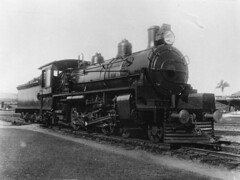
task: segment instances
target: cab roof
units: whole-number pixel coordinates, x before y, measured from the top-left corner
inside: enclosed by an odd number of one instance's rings
[[[42,66],[37,69],[41,69],[39,70],[43,69],[48,66],[52,65],[56,66],[59,70],[69,68],[74,68],[78,67],[78,62],[81,60],[75,59],[66,59],[62,60],[56,60]]]

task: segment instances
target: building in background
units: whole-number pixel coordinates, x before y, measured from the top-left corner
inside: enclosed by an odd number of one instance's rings
[[[0,93],[0,110],[14,110],[17,106],[17,94],[11,93]]]

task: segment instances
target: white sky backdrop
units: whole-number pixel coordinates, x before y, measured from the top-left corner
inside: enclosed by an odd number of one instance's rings
[[[189,83],[200,92],[212,92],[217,94],[221,94],[220,90],[215,89],[216,85],[222,79],[230,84],[230,87],[225,89],[224,94],[230,94],[240,90],[240,0],[152,0],[0,0],[0,92],[17,92],[16,86],[24,83],[39,75],[40,71],[37,68],[51,61],[68,58],[77,58],[80,53],[84,53],[85,59],[89,61],[95,53],[99,52],[107,59],[115,57],[117,52],[117,45],[122,39],[126,38],[132,43],[134,52],[142,50],[147,47],[147,29],[153,25],[162,25],[163,22],[171,25],[176,38],[174,46],[178,48],[183,54],[188,56],[190,60],[189,69],[190,74],[189,79]]]

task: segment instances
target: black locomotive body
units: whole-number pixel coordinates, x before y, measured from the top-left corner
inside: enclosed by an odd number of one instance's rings
[[[118,53],[116,58],[104,61],[102,56],[98,53],[93,57],[92,62],[81,60],[67,60],[55,61],[44,66],[40,67],[42,74],[39,83],[36,87],[39,91],[31,92],[36,95],[35,100],[31,102],[26,106],[17,109],[18,112],[26,112],[31,113],[35,110],[51,121],[52,124],[65,125],[70,125],[76,130],[82,128],[90,131],[100,129],[106,134],[111,134],[118,130],[125,138],[130,135],[131,129],[142,128],[142,132],[146,133],[150,139],[155,142],[180,143],[203,142],[210,142],[214,136],[214,121],[219,119],[218,114],[215,110],[215,98],[214,94],[204,93],[199,93],[188,84],[188,65],[186,59],[179,50],[172,46],[174,40],[174,36],[169,25],[162,25],[162,27],[154,26],[149,29],[149,43],[147,49],[139,52],[131,53],[132,46],[127,40],[123,40],[118,46]],[[24,88],[18,87],[20,100],[22,92],[31,91],[33,86],[28,85]],[[31,106],[36,102],[35,106]]]

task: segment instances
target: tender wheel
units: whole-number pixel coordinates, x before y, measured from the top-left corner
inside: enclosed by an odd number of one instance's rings
[[[26,112],[23,117],[24,121],[28,123],[30,121],[31,117],[31,115],[27,112]]]
[[[74,131],[75,130],[76,131],[80,129],[80,126],[76,125],[76,123],[78,120],[78,115],[79,115],[76,107],[72,107],[71,110],[71,123],[70,123]]]
[[[62,129],[62,125],[58,125],[58,129],[61,130]]]
[[[36,115],[36,122],[38,123],[42,123],[43,120],[41,119],[43,119],[41,115]]]
[[[125,138],[129,138],[131,135],[130,130],[127,128],[122,128],[121,131],[122,137]]]
[[[155,143],[160,142],[164,141],[163,140],[163,127],[158,125],[149,125],[148,128],[148,136],[151,141]]]
[[[31,123],[35,123],[37,118],[37,117],[36,113],[34,113],[32,114],[30,119]]]
[[[101,128],[101,130],[103,133],[104,134],[108,136],[114,133],[115,128],[114,127],[112,124],[108,124],[107,126]]]

